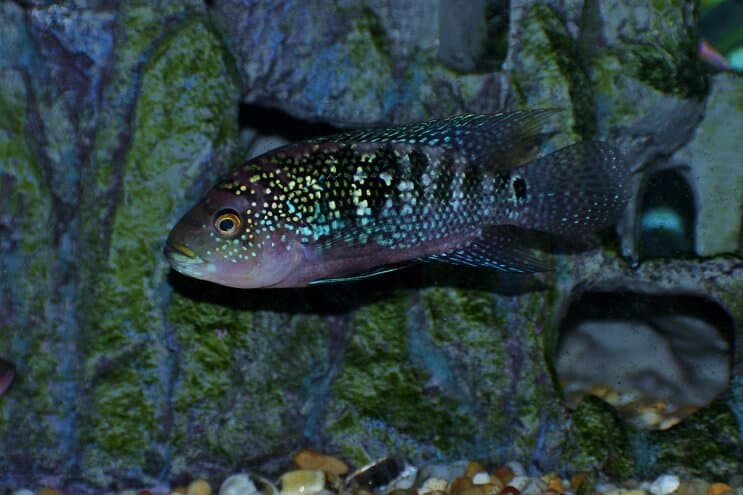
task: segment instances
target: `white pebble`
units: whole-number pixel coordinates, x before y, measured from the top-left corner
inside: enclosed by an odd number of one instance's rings
[[[526,472],[524,468],[519,462],[515,461],[511,461],[505,464],[512,470],[512,471],[515,477],[522,477],[526,476]]]
[[[531,478],[522,491],[523,495],[540,495],[546,490],[548,485],[542,480],[538,478]]]
[[[423,482],[422,486],[418,490],[418,494],[423,494],[432,492],[437,491],[447,492],[448,484],[446,480],[438,478],[429,478]]]
[[[668,495],[676,491],[681,483],[677,475],[665,474],[658,477],[650,486],[650,490],[653,495]]]
[[[406,464],[403,470],[396,479],[392,481],[388,487],[390,491],[393,489],[409,489],[415,485],[416,477],[418,473],[418,469],[414,466],[409,464]]]
[[[515,488],[520,491],[522,491],[530,481],[530,478],[522,475],[520,476],[515,476],[507,485]]]
[[[219,491],[219,495],[252,495],[258,492],[249,475],[242,473],[229,476],[222,484]]]
[[[482,485],[490,483],[491,479],[489,474],[486,472],[477,472],[472,478],[472,483],[475,485]]]

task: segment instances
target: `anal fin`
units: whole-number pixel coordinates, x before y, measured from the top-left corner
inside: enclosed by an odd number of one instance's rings
[[[384,265],[371,270],[346,276],[332,277],[315,280],[308,283],[309,286],[328,284],[350,282],[363,280],[387,273],[399,270],[405,267],[405,265],[397,266],[390,266]]]
[[[518,234],[518,229],[507,226],[485,228],[481,237],[477,239],[464,248],[456,251],[430,256],[422,259],[426,261],[435,261],[474,267],[481,267],[504,272],[515,273],[529,273],[551,271],[550,267],[532,254],[530,249],[522,244]]]

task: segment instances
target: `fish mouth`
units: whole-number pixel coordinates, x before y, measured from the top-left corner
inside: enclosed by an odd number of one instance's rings
[[[167,242],[164,251],[166,257],[173,268],[179,272],[189,276],[200,278],[201,272],[206,264],[204,259],[199,256],[192,250],[186,246],[178,243]]]
[[[181,244],[167,243],[165,247],[165,253],[167,257],[177,256],[178,257],[184,256],[188,259],[192,260],[201,259],[196,253],[186,246]]]

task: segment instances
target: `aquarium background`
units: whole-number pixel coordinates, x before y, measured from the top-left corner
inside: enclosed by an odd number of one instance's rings
[[[417,464],[475,458],[496,463],[512,460],[542,471],[598,473],[609,478],[651,477],[664,472],[712,478],[730,477],[743,469],[743,160],[743,81],[734,66],[741,48],[741,2],[552,0],[250,1],[26,1],[0,3],[0,384],[13,382],[0,398],[0,489],[47,485],[81,493],[200,477],[219,480],[240,469],[270,474],[283,470],[298,447],[313,447],[336,455],[357,466],[391,454]],[[280,144],[345,128],[398,124],[455,114],[541,107],[562,108],[542,151],[583,139],[598,138],[620,146],[634,172],[632,200],[617,227],[578,245],[554,243],[555,272],[523,277],[428,264],[355,284],[298,290],[231,290],[171,273],[161,250],[172,224],[225,172],[247,158]],[[699,50],[704,39],[726,63]]]

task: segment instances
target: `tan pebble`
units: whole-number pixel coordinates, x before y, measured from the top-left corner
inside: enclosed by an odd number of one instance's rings
[[[473,485],[471,478],[465,475],[458,477],[453,480],[449,489],[450,495],[461,495],[467,489],[472,487]]]
[[[186,495],[189,489],[185,486],[177,486],[173,488],[172,488],[170,492],[170,495]]]
[[[409,488],[405,489],[401,488],[397,488],[392,490],[385,495],[417,495],[417,491],[413,488]]]
[[[490,483],[482,485],[485,491],[486,495],[496,495],[502,491],[505,485],[497,478],[493,476]]]
[[[701,479],[696,478],[685,482],[681,482],[677,490],[679,495],[706,495],[710,484],[706,481]]]
[[[339,459],[316,451],[312,449],[302,449],[295,454],[294,459],[295,464],[301,469],[315,469],[341,476],[348,473],[349,469],[347,465]]]
[[[725,483],[714,483],[709,486],[707,491],[707,495],[721,495],[728,492],[732,493],[733,491],[732,487]]]
[[[323,471],[315,469],[304,469],[300,470],[296,470],[285,473],[279,478],[280,495],[312,495],[322,491],[325,487],[326,478]]]
[[[508,465],[504,465],[497,468],[493,474],[505,484],[507,485],[515,476],[513,471]]]
[[[499,495],[520,495],[521,492],[516,488],[512,486],[505,486],[501,491]]]
[[[42,488],[38,491],[38,495],[63,495],[61,494],[63,493],[58,490],[51,488]]]
[[[588,475],[584,473],[576,473],[571,476],[570,481],[570,485],[573,490],[577,490],[586,483],[590,482],[589,481]]]
[[[561,479],[555,474],[548,476],[547,480],[543,480],[547,483],[547,490],[553,490],[560,494],[565,494],[565,489]]]
[[[211,495],[212,492],[210,484],[206,481],[201,479],[197,479],[189,484],[187,488],[187,495]]]
[[[468,464],[465,470],[465,476],[472,478],[478,473],[486,471],[483,465],[478,462],[474,461]]]
[[[466,488],[462,493],[462,495],[485,495],[485,490],[483,486],[481,485],[473,485],[473,486]]]
[[[631,489],[626,492],[626,495],[647,495],[647,491],[646,491],[642,489]]]

